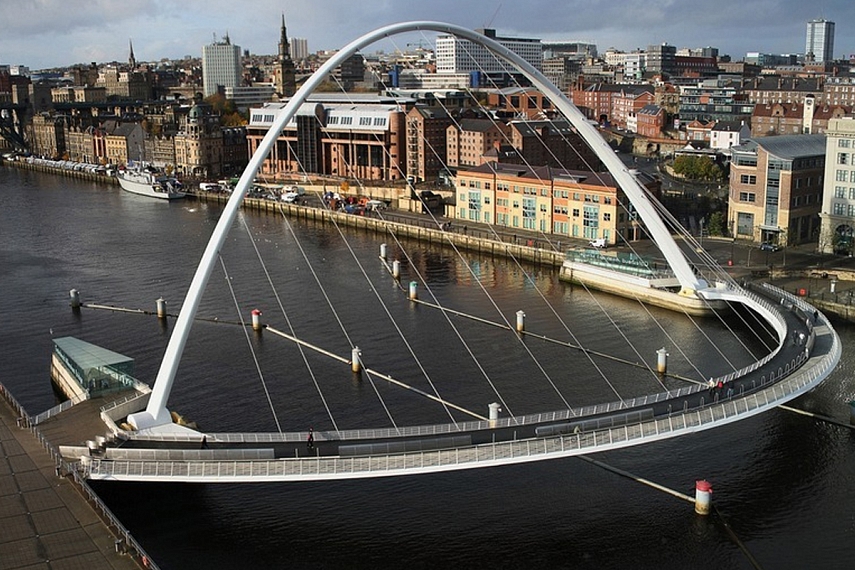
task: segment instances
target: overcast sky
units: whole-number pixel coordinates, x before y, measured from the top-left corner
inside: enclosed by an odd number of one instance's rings
[[[739,60],[750,50],[768,53],[804,53],[806,24],[809,19],[822,18],[836,22],[834,56],[841,57],[855,53],[855,0],[714,0],[537,0],[509,1],[439,0],[412,2],[403,0],[257,0],[240,2],[216,0],[0,0],[0,64],[23,64],[34,70],[92,62],[127,61],[129,39],[139,62],[201,55],[202,46],[228,33],[233,43],[256,54],[276,54],[281,16],[284,11],[289,36],[308,39],[309,51],[338,48],[381,25],[412,20],[436,20],[473,28],[492,27],[502,36],[595,42],[601,52],[612,46],[627,51],[665,42],[680,48],[713,46]],[[389,51],[432,39],[410,35],[376,47]]]

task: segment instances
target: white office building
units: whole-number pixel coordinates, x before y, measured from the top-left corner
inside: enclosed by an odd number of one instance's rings
[[[270,102],[275,100],[275,87],[271,84],[258,84],[251,86],[227,87],[224,89],[226,99],[232,100],[239,111],[244,111],[253,107],[260,107],[265,103]]]
[[[500,61],[485,48],[468,40],[463,39],[450,35],[443,35],[436,38],[436,57],[437,73],[469,73],[475,71],[486,73],[506,73],[517,72],[511,66]],[[543,52],[541,39],[507,38],[497,37],[494,29],[482,29],[476,31],[496,41],[518,55],[537,69],[542,70]]]
[[[823,253],[835,253],[852,255],[855,251],[855,118],[830,119],[825,135],[826,143],[825,172],[823,182],[822,206],[820,214],[821,223],[818,249]]]
[[[822,19],[816,19],[807,22],[806,44],[805,53],[806,57],[812,54],[814,61],[819,62],[833,61],[833,51],[835,23]]]
[[[227,34],[223,41],[203,46],[202,61],[203,83],[203,93],[205,97],[217,93],[219,87],[239,87],[242,82],[241,51],[239,46],[231,44]]]

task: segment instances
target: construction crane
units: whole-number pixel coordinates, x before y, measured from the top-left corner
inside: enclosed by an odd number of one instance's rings
[[[502,3],[499,3],[491,18],[490,19],[484,26],[485,29],[490,28],[494,20],[502,6]]]

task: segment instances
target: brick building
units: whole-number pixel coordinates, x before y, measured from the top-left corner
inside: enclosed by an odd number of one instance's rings
[[[819,229],[820,213],[825,167],[826,135],[788,135],[753,139],[731,149],[730,179],[728,221],[731,229],[736,237],[761,242],[769,242],[784,246],[803,243],[815,239]]]

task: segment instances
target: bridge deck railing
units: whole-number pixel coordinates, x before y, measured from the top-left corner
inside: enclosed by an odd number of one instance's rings
[[[757,392],[690,411],[680,412],[635,424],[560,436],[501,442],[458,448],[363,457],[326,457],[253,461],[104,461],[94,458],[84,458],[84,467],[90,477],[100,478],[173,479],[223,481],[244,480],[260,478],[303,479],[357,476],[394,472],[438,470],[472,467],[476,464],[544,459],[549,455],[569,455],[602,449],[624,447],[646,440],[663,438],[681,431],[699,431],[755,414],[808,390],[825,377],[840,358],[841,347],[837,335],[831,335],[833,340],[828,352],[812,364]]]

